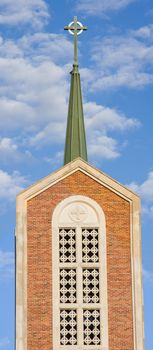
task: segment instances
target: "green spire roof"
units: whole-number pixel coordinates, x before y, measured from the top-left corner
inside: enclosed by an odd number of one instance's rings
[[[82,31],[88,29],[79,22],[77,22],[77,17],[74,17],[74,22],[70,23],[69,26],[64,28],[65,30],[69,30],[70,33],[74,35],[74,60],[73,69],[71,73],[71,82],[69,102],[67,125],[64,159],[64,165],[70,162],[78,157],[80,157],[87,161],[87,155],[86,140],[84,123],[84,119],[82,99],[80,76],[78,69],[77,48],[77,35],[81,33]]]

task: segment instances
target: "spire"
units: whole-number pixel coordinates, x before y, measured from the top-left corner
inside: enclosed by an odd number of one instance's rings
[[[83,108],[82,99],[81,87],[80,78],[80,74],[78,68],[77,45],[77,36],[87,29],[87,27],[84,27],[81,23],[77,21],[77,17],[74,17],[74,21],[69,24],[70,25],[63,28],[69,32],[74,35],[74,61],[73,68],[71,74],[71,82],[68,113],[67,126],[65,146],[64,163],[65,165],[78,157],[80,157],[87,161],[87,155],[86,140],[84,122]]]

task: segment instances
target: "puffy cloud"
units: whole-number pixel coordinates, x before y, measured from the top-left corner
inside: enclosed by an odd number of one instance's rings
[[[114,159],[120,156],[119,148],[118,146],[118,142],[114,139],[105,135],[93,135],[95,136],[90,139],[89,147],[88,145],[89,157],[90,155],[92,159]]]
[[[0,35],[0,55],[2,59],[2,57],[9,58],[26,58],[36,64],[42,62],[47,61],[60,62],[64,60],[72,59],[73,53],[73,44],[68,38],[61,34],[50,33],[44,32],[36,32],[38,33],[24,35],[18,39],[14,40],[10,39],[3,40],[5,39]]]
[[[59,151],[55,153],[53,157],[45,157],[44,160],[52,166],[52,169],[54,169],[58,167],[59,167],[59,163],[61,166],[61,162],[62,163],[64,158],[63,151],[61,151],[63,152]]]
[[[13,133],[14,139],[17,140],[17,144],[8,137],[1,141],[1,159],[6,159],[3,155],[7,153],[7,156],[16,152],[18,158],[22,159],[20,147],[42,146],[45,142],[54,143],[58,143],[60,139],[64,138],[63,130],[66,122],[67,110],[67,101],[69,85],[66,78],[68,77],[67,70],[67,66],[61,67],[55,61],[62,55],[63,58],[67,56],[67,48],[70,52],[69,41],[64,39],[62,45],[62,38],[55,35],[51,38],[48,34],[40,33],[36,35],[25,37],[14,44],[14,50],[10,56],[10,46],[13,46],[13,42],[1,40],[0,43],[1,56],[0,61],[1,81],[0,88],[0,105],[1,113],[0,126],[4,131],[6,136],[8,132]],[[51,47],[49,41],[53,42]],[[29,43],[29,52],[27,48]],[[46,45],[48,49],[46,54]],[[37,45],[38,49],[34,50]]]
[[[14,271],[14,253],[10,251],[2,251],[1,249],[0,254],[0,273],[2,280],[7,279],[13,277]],[[1,346],[1,342],[0,340],[0,344]]]
[[[39,148],[47,144],[62,144],[65,137],[65,132],[66,126],[65,122],[59,119],[56,121],[53,120],[51,123],[49,123],[41,130],[39,132],[32,135],[29,140],[29,144],[32,146],[35,146]]]
[[[60,62],[64,59],[64,60],[68,60],[68,59],[72,60],[73,52],[73,42],[70,41],[65,35],[52,33],[38,32],[32,35],[26,35],[19,39],[18,42],[18,46],[24,53],[27,58],[29,55],[32,59],[37,61],[38,62],[42,61],[43,62],[49,59],[53,61]]]
[[[137,192],[141,195],[144,200],[151,202],[153,202],[153,171],[150,171],[148,175],[146,180],[141,184],[137,184],[136,182],[132,182],[131,184],[127,185],[136,192]]]
[[[93,68],[91,68],[91,76],[93,76],[92,82],[90,82],[92,90],[100,90],[114,88],[125,87],[137,89],[153,83],[153,76],[152,72],[153,62],[153,47],[152,42],[153,34],[152,36],[153,30],[151,25],[147,27],[142,27],[135,31],[129,31],[123,35],[112,35],[101,39],[92,44],[92,59],[94,63]]]
[[[3,138],[1,139],[0,140],[0,152],[4,152],[9,153],[13,151],[11,150],[16,151],[17,149],[17,145],[9,138]]]
[[[24,146],[26,145],[20,145],[20,148],[22,148],[22,150],[19,150],[19,146],[14,139],[8,138],[9,137],[5,137],[0,139],[0,158],[1,162],[8,164],[8,162],[13,161],[24,161],[29,160],[32,156],[30,152],[31,151],[26,150]]]
[[[151,271],[149,271],[145,269],[143,269],[143,274],[144,280],[145,280],[149,282],[153,283],[153,272]]]
[[[85,114],[87,117],[87,127],[91,130],[93,131],[95,129],[103,132],[109,130],[117,130],[121,131],[137,126],[141,125],[140,124],[136,119],[126,117],[124,114],[112,108],[96,104],[95,102],[87,102],[89,103],[85,103],[84,108]]]
[[[95,0],[96,1],[90,0],[79,0],[77,5],[77,9],[80,11],[84,11],[89,15],[94,15],[99,16],[109,11],[116,11],[121,9],[127,6],[135,0]]]
[[[9,161],[7,160],[15,157],[16,157],[18,153],[18,147],[14,141],[12,139],[8,138],[1,138],[0,141],[0,159],[2,160]]]
[[[143,214],[147,214],[151,216],[153,216],[153,171],[152,171],[150,172],[149,172],[145,181],[141,184],[139,184],[135,182],[133,182],[127,185],[127,187],[131,188],[133,191],[139,193],[142,199],[142,212]]]
[[[139,30],[132,31],[133,35],[136,37],[138,37],[142,39],[153,40],[153,25],[151,24],[146,26],[145,26],[138,29]]]
[[[46,24],[49,17],[49,15],[47,5],[45,1],[43,0],[20,0],[16,1],[8,0],[1,0],[0,5],[0,24],[10,26],[23,25],[27,24],[33,27],[34,28],[40,28],[45,24]]]
[[[56,35],[51,36],[50,34],[40,33],[39,34],[27,37],[24,37],[15,43],[2,40],[0,42],[0,49],[1,53],[0,64],[1,77],[0,92],[0,107],[2,117],[0,123],[4,129],[28,128],[28,130],[39,129],[39,127],[52,120],[52,118],[55,120],[64,118],[64,112],[67,107],[67,98],[68,86],[66,77],[68,77],[66,66],[61,67],[55,62],[61,56],[66,58],[72,47],[68,40],[60,38]],[[10,55],[10,46],[14,47],[13,51]]]
[[[11,174],[9,174],[6,172],[2,170],[0,170],[0,199],[4,199],[9,200],[11,201],[15,199],[16,194],[22,190],[23,190],[24,186],[25,185],[27,181],[26,180],[23,176],[21,176],[19,172],[15,171]]]
[[[114,159],[120,156],[120,151],[122,147],[116,139],[112,138],[109,134],[113,129],[119,132],[122,132],[140,125],[136,119],[129,118],[120,112],[114,109],[105,106],[99,105],[94,102],[88,102],[84,104],[85,119],[87,132],[88,150],[89,155],[91,158],[104,159]]]
[[[36,128],[52,119],[60,118],[64,117],[63,112],[66,106],[67,86],[64,69],[61,68],[52,62],[47,62],[41,63],[35,66],[31,63],[26,62],[26,60],[20,59],[12,60],[8,59],[4,61],[0,60],[0,68],[2,72],[2,78],[4,81],[0,88],[0,106],[2,118],[1,117],[0,125],[5,129],[14,129],[24,127],[31,129]]]

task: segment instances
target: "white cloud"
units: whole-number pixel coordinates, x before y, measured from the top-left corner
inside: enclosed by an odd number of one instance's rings
[[[1,53],[0,64],[1,79],[0,90],[0,107],[2,117],[0,121],[0,126],[7,130],[10,129],[23,128],[23,126],[29,130],[35,129],[39,130],[39,127],[50,122],[52,118],[55,120],[64,118],[64,111],[67,112],[67,104],[68,86],[67,81],[68,75],[66,66],[61,67],[55,62],[60,58],[66,58],[71,51],[72,55],[72,44],[67,40],[61,36],[41,33],[32,36],[24,37],[15,43],[2,40],[0,40],[0,49]],[[10,47],[14,48],[10,54]]]
[[[23,190],[24,186],[26,183],[26,179],[22,176],[21,176],[19,172],[15,171],[11,174],[9,174],[6,172],[2,170],[0,170],[0,199],[14,200],[17,193]]]
[[[149,271],[145,269],[143,269],[143,274],[144,280],[145,280],[149,282],[153,283],[153,272]]]
[[[153,202],[153,171],[150,171],[148,175],[146,180],[141,184],[137,184],[136,182],[133,182],[129,184],[129,187],[140,194],[144,200],[151,202]]]
[[[56,167],[59,166],[62,162],[64,157],[63,152],[64,151],[60,152],[62,151],[59,151],[55,153],[53,157],[45,157],[44,160],[51,165],[52,169],[58,168]]]
[[[5,349],[3,348],[7,347],[10,343],[9,339],[6,337],[1,339],[0,340],[0,348]]]
[[[22,57],[23,55],[22,51],[19,47],[16,42],[10,39],[4,40],[2,36],[0,36],[0,55],[1,59],[3,57],[15,58],[16,57]]]
[[[30,152],[31,151],[26,150],[24,146],[26,145],[19,144],[19,146],[15,140],[8,137],[3,137],[5,138],[0,138],[0,161],[4,163],[8,164],[8,162],[13,161],[13,162],[24,161],[24,162],[30,160],[32,156]],[[19,148],[22,148],[22,150],[19,150]]]
[[[127,187],[131,188],[134,192],[139,193],[142,199],[142,213],[145,214],[152,216],[153,216],[153,171],[149,172],[145,181],[141,184],[139,184],[135,182],[133,182],[127,185]]]
[[[0,141],[0,159],[3,160],[7,160],[13,157],[13,158],[17,156],[18,148],[18,147],[14,141],[12,139],[8,138],[1,138]]]
[[[66,57],[72,48],[67,39],[62,40],[62,36],[52,35],[40,33],[36,35],[24,37],[15,43],[2,40],[0,42],[1,57],[0,60],[1,82],[0,87],[0,106],[1,112],[0,127],[7,132],[10,130],[17,134],[14,136],[20,144],[23,142],[25,146],[30,145],[41,146],[45,143],[51,142],[57,143],[61,139],[61,135],[66,136],[63,132],[65,126],[67,113],[67,101],[69,86],[67,79],[68,78],[67,67],[61,67],[55,62],[61,57]],[[14,47],[13,54],[9,53],[10,46]],[[4,152],[4,139],[1,146]],[[9,152],[12,145],[9,142]],[[6,139],[5,141],[5,149],[6,147]]]
[[[32,136],[29,140],[29,144],[32,146],[41,147],[45,144],[61,144],[63,141],[65,137],[66,123],[66,113],[65,114],[65,121],[58,118],[58,120],[56,121],[52,120],[52,122],[48,124],[40,131]],[[66,108],[64,108],[65,112],[66,112]]]
[[[41,63],[36,66],[26,60],[20,59],[11,60],[11,59],[0,60],[1,75],[4,82],[0,89],[0,103],[1,115],[3,116],[0,121],[0,125],[5,129],[16,129],[24,126],[29,129],[37,128],[45,123],[50,121],[52,117],[56,120],[58,115],[60,119],[64,117],[63,112],[67,106],[66,95],[67,97],[67,84],[64,69],[51,62],[47,62]]]
[[[100,105],[99,105],[94,102],[89,102],[84,104],[84,110],[85,114],[87,117],[87,127],[91,130],[95,129],[100,131],[115,130],[123,131],[130,128],[134,127],[139,126],[139,122],[135,119],[131,118],[127,118],[124,114],[119,111],[115,110],[115,109]]]
[[[135,0],[98,0],[92,1],[94,0],[79,0],[77,5],[77,9],[80,11],[84,11],[86,14],[91,15],[95,15],[99,16],[109,11],[116,11],[126,7],[127,6]]]
[[[132,31],[133,35],[136,37],[143,38],[141,39],[153,40],[153,25],[151,24],[146,26],[145,26],[138,29],[139,30]]]
[[[20,58],[27,59],[28,64],[28,57],[30,62],[37,64],[47,62],[45,61],[59,62],[63,64],[64,59],[67,63],[68,58],[71,62],[73,59],[73,42],[69,40],[69,38],[62,34],[51,33],[43,32],[39,32],[32,34],[27,34],[15,40],[9,39],[4,40],[4,38],[0,35],[0,58]]]
[[[92,159],[114,159],[120,156],[119,147],[118,142],[114,139],[105,135],[94,135],[90,140],[88,148],[88,152]]]
[[[26,57],[30,55],[30,57],[38,62],[42,61],[43,62],[47,60],[47,59],[51,59],[53,61],[60,62],[64,59],[65,60],[72,60],[73,52],[73,42],[69,40],[69,38],[64,35],[60,34],[39,32],[32,35],[26,35],[24,36],[18,40],[18,47],[24,52]]]
[[[0,24],[10,26],[23,25],[27,24],[33,27],[34,28],[40,28],[45,24],[46,24],[49,17],[49,15],[47,5],[45,1],[43,0],[20,0],[16,1],[8,0],[1,0],[0,3]]]
[[[88,102],[84,104],[84,108],[86,127],[87,133],[88,147],[88,151],[89,155],[93,158],[102,159],[114,159],[120,156],[123,145],[119,144],[119,142],[115,139],[108,135],[113,130],[120,132],[122,132],[138,126],[141,124],[135,119],[129,118],[119,111],[110,108],[105,106],[99,105],[94,102]]]
[[[3,138],[1,139],[0,140],[0,152],[4,152],[3,151],[7,153],[8,152],[12,152],[12,150],[15,151],[17,150],[17,145],[14,143],[13,142],[10,138]]]
[[[14,253],[10,251],[2,251],[1,249],[0,254],[0,271],[1,281],[5,279],[9,279],[9,278],[13,277],[14,271]]]
[[[153,76],[152,72],[153,64],[153,46],[150,40],[153,31],[152,27],[143,27],[136,31],[130,31],[124,35],[111,35],[110,37],[106,37],[92,44],[92,59],[94,63],[93,67],[91,70],[92,76],[94,77],[91,84],[92,90],[99,90],[122,87],[127,86],[125,87],[137,89],[153,83]],[[92,74],[94,69],[94,75]]]

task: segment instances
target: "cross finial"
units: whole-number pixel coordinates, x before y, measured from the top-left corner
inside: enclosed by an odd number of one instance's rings
[[[78,17],[74,16],[74,21],[72,21],[69,25],[64,27],[64,30],[68,30],[70,34],[74,35],[74,66],[78,66],[77,53],[77,36],[83,32],[83,31],[87,30],[87,27],[83,26],[78,20],[77,22],[77,18]]]

